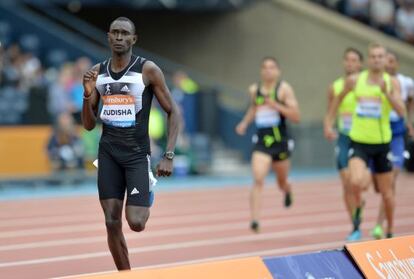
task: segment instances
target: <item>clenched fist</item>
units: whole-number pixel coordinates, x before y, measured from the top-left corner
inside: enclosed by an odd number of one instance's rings
[[[98,76],[98,72],[91,70],[90,70],[84,74],[83,79],[83,84],[85,97],[89,97],[92,93],[96,85],[96,81]]]

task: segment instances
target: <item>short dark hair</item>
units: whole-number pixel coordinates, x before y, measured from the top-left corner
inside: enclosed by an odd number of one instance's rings
[[[277,59],[275,57],[271,56],[266,56],[262,58],[262,63],[260,64],[262,64],[267,61],[271,61],[275,63],[277,67],[279,67],[279,63]]]
[[[394,56],[397,61],[399,61],[399,58],[397,54],[393,51],[387,49],[387,54]]]
[[[345,49],[344,53],[344,57],[349,53],[353,53],[357,54],[357,55],[362,63],[364,59],[362,52],[357,49],[353,47],[349,47]]]
[[[116,21],[124,21],[129,22],[132,27],[133,34],[136,34],[136,30],[135,25],[133,22],[133,21],[126,17],[120,16],[122,17],[119,17],[115,19],[111,22],[110,26]]]

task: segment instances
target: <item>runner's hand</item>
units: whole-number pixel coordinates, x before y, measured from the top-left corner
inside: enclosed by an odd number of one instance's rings
[[[83,79],[83,84],[85,97],[89,97],[92,93],[96,85],[96,81],[98,76],[98,72],[90,70],[84,74]]]
[[[331,127],[329,127],[325,125],[324,130],[324,135],[326,139],[330,141],[334,141],[337,137],[337,134],[335,130]]]
[[[388,94],[387,86],[385,81],[384,78],[381,78],[380,82],[379,80],[379,85],[381,89],[382,92],[386,94]]]
[[[356,83],[355,79],[351,78],[353,77],[349,77],[345,80],[344,89],[345,94],[347,94],[354,89]]]
[[[245,122],[243,121],[241,122],[236,126],[235,130],[237,134],[241,136],[245,135],[247,128],[247,126]]]
[[[171,176],[173,168],[173,160],[168,159],[166,158],[162,158],[160,162],[157,166],[156,171],[157,176],[164,176],[162,177],[168,176],[166,177]]]

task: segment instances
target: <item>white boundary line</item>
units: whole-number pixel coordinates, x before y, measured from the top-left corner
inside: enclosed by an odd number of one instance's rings
[[[150,231],[139,234],[133,232],[125,233],[125,236],[129,242],[134,239],[145,239],[166,236],[191,235],[191,234],[211,232],[222,232],[234,230],[245,229],[247,230],[247,223],[243,221],[244,222],[233,222],[217,225],[204,225],[195,227],[191,226],[177,228],[165,229]],[[105,242],[106,240],[106,235],[100,235],[102,236],[84,237],[58,240],[44,241],[37,241],[24,243],[4,245],[0,245],[0,252],[39,248],[53,247],[69,245],[75,245]],[[341,221],[338,217],[338,212],[333,213],[331,212],[318,214],[309,218],[308,216],[284,217],[280,217],[276,219],[272,218],[263,218],[262,224],[267,227],[271,227],[279,225],[306,224],[317,222],[334,221]],[[372,210],[365,210],[365,217],[374,217],[376,211]]]
[[[306,236],[335,233],[346,232],[349,230],[349,225],[316,227],[304,229],[297,229],[278,232],[255,235],[247,235],[226,237],[213,239],[201,240],[159,245],[141,247],[129,249],[129,255],[148,252],[172,250],[197,247],[203,246],[224,245],[236,243],[242,243],[256,241],[270,240],[290,238],[292,236]],[[102,252],[86,253],[73,255],[53,257],[19,261],[15,261],[0,263],[0,268],[31,265],[78,260],[96,258],[110,256],[109,251],[100,251]],[[396,226],[405,226],[414,224],[413,218],[409,218],[405,219],[399,219]],[[375,222],[367,222],[367,225],[371,226],[375,225]]]

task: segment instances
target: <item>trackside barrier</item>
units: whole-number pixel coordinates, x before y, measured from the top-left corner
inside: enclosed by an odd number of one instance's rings
[[[383,278],[395,279],[400,278],[404,279],[407,278],[414,278],[414,236],[406,236],[396,238],[365,242],[349,244],[345,247],[365,276],[365,277],[370,279]]]
[[[358,279],[363,278],[374,279],[378,278],[403,279],[409,279],[414,278],[414,236],[405,236],[396,238],[347,244],[343,250],[324,251],[290,256],[265,258],[255,257],[195,264],[172,267],[135,270],[134,271],[85,276],[80,278],[101,279],[111,279],[115,278],[126,279],[134,278],[147,279],[253,279],[268,279],[272,278],[283,279],[328,279]]]
[[[260,257],[251,257],[247,258],[206,263],[188,265],[175,267],[130,271],[132,272],[124,272],[101,275],[89,277],[82,277],[83,279],[87,278],[94,279],[113,279],[111,278],[128,279],[136,278],[145,279],[208,279],[225,278],[260,279],[269,279],[273,278]]]
[[[303,278],[310,279],[329,278],[336,279],[343,278],[362,279],[363,277],[357,268],[343,250],[337,250],[333,251],[325,251],[308,254],[271,258],[266,258],[263,260],[274,278],[280,279]]]

